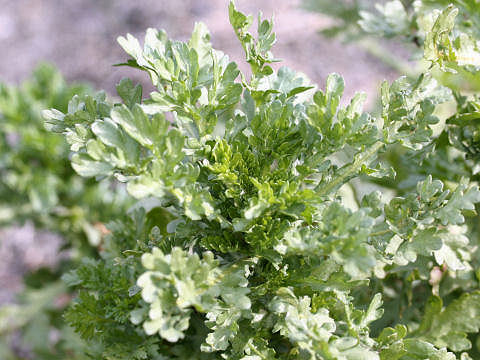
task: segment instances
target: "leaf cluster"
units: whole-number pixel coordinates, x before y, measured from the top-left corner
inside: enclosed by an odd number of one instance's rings
[[[97,357],[109,359],[354,359],[468,359],[476,354],[470,339],[479,331],[476,322],[465,323],[465,316],[478,314],[477,234],[472,220],[480,195],[465,157],[465,176],[441,172],[435,146],[463,151],[449,145],[450,124],[434,134],[439,106],[455,98],[455,93],[428,72],[413,80],[404,77],[381,86],[381,114],[375,115],[363,111],[364,94],[356,94],[346,106],[342,100],[344,80],[332,73],[321,90],[290,68],[273,69],[271,48],[275,40],[271,21],[259,19],[256,37],[248,31],[253,19],[229,5],[230,20],[252,70],[249,80],[224,53],[213,49],[205,26],[197,23],[189,42],[171,41],[164,31],[148,29],[143,46],[131,34],[118,40],[131,58],[125,63],[148,73],[156,90],[144,99],[141,87],[123,79],[117,88],[121,101],[116,104],[101,94],[74,96],[65,112],[54,108],[43,112],[48,129],[65,135],[72,152],[72,166],[83,177],[112,177],[125,184],[128,192],[137,201],[129,215],[109,225],[110,232],[99,261],[88,261],[64,278],[80,292],[75,303],[68,311],[65,318],[85,339],[102,347]],[[358,183],[391,187],[392,197],[377,192],[357,193]],[[390,161],[396,150],[410,155],[408,165]],[[413,179],[404,187],[394,178],[397,171],[402,179],[411,167]],[[445,36],[428,35],[437,45]],[[354,194],[349,204],[344,195],[349,188]],[[388,4],[384,8],[385,17],[392,12]],[[436,64],[444,56],[436,51]]]
[[[38,359],[63,359],[66,355],[84,360],[84,345],[78,336],[63,322],[62,313],[73,295],[60,280],[61,273],[78,265],[78,260],[83,256],[95,256],[105,230],[104,223],[120,210],[126,210],[129,201],[122,190],[113,188],[109,182],[98,182],[78,177],[70,164],[68,143],[61,137],[46,130],[40,111],[47,107],[54,107],[62,111],[67,111],[69,100],[77,94],[82,96],[93,92],[89,86],[79,83],[67,84],[58,71],[51,65],[41,64],[36,69],[29,80],[19,87],[0,83],[0,225],[21,231],[20,226],[26,222],[34,225],[35,231],[42,231],[53,237],[60,235],[62,239],[61,249],[63,253],[51,269],[41,268],[25,275],[25,287],[14,304],[2,305],[0,312],[2,358],[16,359],[10,348],[12,337],[17,336],[19,344]],[[53,333],[60,334],[52,341],[48,335]]]

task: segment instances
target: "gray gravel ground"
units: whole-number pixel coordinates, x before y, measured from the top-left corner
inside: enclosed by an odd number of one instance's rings
[[[26,272],[43,267],[53,266],[60,259],[59,252],[62,243],[62,239],[58,235],[48,232],[36,229],[31,223],[27,223],[21,226],[5,228],[0,230],[0,304],[13,302],[15,293],[21,289],[22,277]]]
[[[69,80],[87,80],[97,88],[102,88],[113,94],[115,84],[124,76],[129,76],[144,84],[148,82],[146,75],[132,69],[111,67],[116,63],[124,61],[126,56],[116,42],[116,38],[129,32],[138,37],[143,37],[144,30],[148,27],[164,28],[173,38],[187,39],[195,21],[204,21],[211,31],[214,47],[222,50],[240,63],[240,68],[246,69],[241,48],[228,22],[228,0],[67,0],[0,0],[0,81],[16,83],[26,78],[39,61],[49,61],[57,65]],[[278,42],[274,49],[275,56],[284,60],[282,64],[303,72],[315,82],[322,85],[328,73],[337,72],[344,76],[347,84],[346,95],[351,97],[356,90],[366,91],[372,100],[380,81],[394,78],[395,74],[376,59],[368,55],[358,47],[323,38],[316,33],[330,21],[317,14],[311,14],[301,10],[299,0],[237,0],[237,6],[244,11],[255,14],[261,9],[268,18],[274,14]],[[22,274],[39,266],[53,264],[61,241],[57,236],[36,230],[30,223],[22,227],[3,229],[0,233],[0,302],[13,301],[13,294],[21,288],[20,282]]]

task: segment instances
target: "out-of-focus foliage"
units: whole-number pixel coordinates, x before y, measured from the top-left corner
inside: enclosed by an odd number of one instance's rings
[[[360,12],[374,9],[373,8],[373,2],[369,0],[344,0],[340,1],[324,0],[304,0],[302,3],[303,8],[309,11],[317,12],[332,19],[334,23],[324,29],[321,30],[322,34],[330,37],[339,36],[344,36],[350,40],[359,38],[362,34],[358,30],[358,22],[360,19]]]
[[[63,272],[71,268],[84,256],[96,256],[96,247],[101,246],[102,237],[106,230],[103,222],[119,213],[125,213],[128,201],[120,189],[114,189],[109,182],[99,182],[78,177],[70,165],[68,145],[62,137],[45,130],[40,111],[47,107],[55,107],[67,111],[69,101],[74,94],[85,95],[93,91],[84,84],[67,84],[59,73],[51,65],[39,65],[29,80],[19,87],[0,84],[0,224],[4,227],[18,227],[27,221],[34,224],[35,228],[49,231],[63,238],[62,254],[52,269],[41,269],[27,275],[25,287],[16,303],[0,307],[1,359],[15,359],[15,355],[8,349],[14,341],[36,359],[57,359],[73,358],[77,353],[80,359],[84,359],[82,341],[62,320],[62,311],[72,298],[71,293],[59,278]]]
[[[211,48],[210,35],[203,24],[197,24],[188,42],[171,41],[163,30],[147,29],[143,47],[131,34],[118,40],[131,58],[125,63],[148,73],[156,89],[144,100],[141,87],[126,79],[117,86],[122,102],[110,103],[103,94],[73,96],[66,111],[51,109],[43,112],[47,129],[64,134],[72,152],[72,166],[83,177],[113,177],[126,184],[128,193],[138,200],[127,216],[119,216],[108,225],[110,233],[104,240],[101,259],[87,260],[63,277],[79,294],[64,317],[91,346],[89,356],[107,359],[378,359],[387,360],[434,359],[438,360],[469,359],[478,355],[473,345],[480,326],[475,319],[478,313],[478,234],[473,219],[480,196],[471,161],[466,159],[464,148],[440,147],[454,133],[449,125],[442,127],[436,114],[439,106],[454,99],[456,94],[427,72],[412,81],[404,77],[381,86],[381,115],[375,116],[363,111],[364,94],[358,94],[345,106],[340,106],[345,83],[339,74],[329,75],[323,91],[289,68],[273,69],[270,64],[276,60],[270,52],[275,39],[271,21],[258,19],[257,37],[249,32],[254,19],[239,12],[231,2],[229,10],[230,20],[252,70],[248,79],[225,54]],[[361,191],[358,183],[389,186],[392,197],[376,191],[346,198],[347,189]],[[433,151],[436,145],[445,152],[454,151],[452,168],[441,172],[441,166],[449,167],[448,159]],[[392,157],[398,152],[409,156],[409,162],[401,163]],[[465,124],[457,123],[460,133]]]
[[[99,242],[98,231],[94,228],[95,222],[109,217],[116,194],[108,190],[111,183],[105,182],[99,184],[92,180],[81,180],[74,172],[69,161],[69,148],[64,139],[45,130],[40,112],[47,106],[67,110],[69,99],[76,94],[81,96],[92,91],[83,84],[68,85],[54,68],[48,65],[41,65],[35,71],[31,79],[19,87],[0,84],[0,220],[2,224],[21,223],[26,220],[34,221],[36,225],[62,233],[84,233],[93,245]]]

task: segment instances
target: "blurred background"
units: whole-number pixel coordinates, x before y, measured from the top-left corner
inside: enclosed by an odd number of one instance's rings
[[[188,38],[197,20],[206,23],[211,32],[214,47],[223,51],[239,62],[240,68],[245,69],[241,47],[234,35],[228,20],[228,0],[139,0],[135,1],[127,0],[0,0],[0,47],[3,53],[0,59],[0,78],[2,82],[17,83],[26,78],[39,61],[47,61],[55,64],[69,81],[75,80],[88,81],[96,88],[113,93],[115,84],[126,75],[145,84],[148,79],[143,73],[111,66],[127,58],[115,40],[118,36],[130,33],[141,39],[147,27],[164,28],[172,38],[183,40]],[[274,49],[275,56],[283,60],[282,64],[303,72],[316,83],[321,85],[329,73],[337,72],[345,76],[347,97],[360,90],[373,95],[379,82],[385,79],[394,79],[394,73],[390,68],[360,47],[343,44],[339,41],[319,36],[318,31],[330,25],[332,21],[322,14],[308,12],[302,8],[301,0],[237,0],[237,5],[242,11],[256,15],[260,10],[268,17],[274,16],[278,42]]]

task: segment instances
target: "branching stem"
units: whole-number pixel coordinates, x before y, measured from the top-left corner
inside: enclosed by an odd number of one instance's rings
[[[359,156],[351,163],[342,167],[338,173],[332,181],[324,185],[322,188],[318,189],[317,194],[320,196],[326,196],[337,189],[344,184],[354,176],[361,168],[368,161],[377,154],[377,153],[385,144],[381,141],[377,141],[368,149]]]

